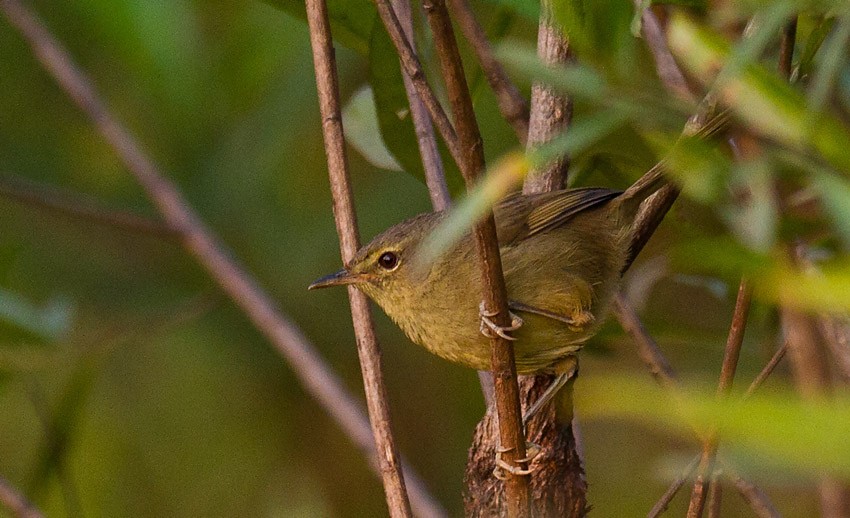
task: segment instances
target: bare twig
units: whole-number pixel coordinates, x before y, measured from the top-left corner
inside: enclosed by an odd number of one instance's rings
[[[527,149],[533,149],[549,141],[566,130],[572,117],[572,101],[565,94],[556,92],[551,86],[540,82],[536,82],[532,85],[531,108]],[[542,62],[550,66],[564,65],[570,59],[570,49],[562,28],[556,24],[552,10],[551,0],[542,0],[541,5],[541,14],[538,29],[537,53]],[[566,173],[569,166],[570,156],[564,155],[539,166],[530,171],[523,188],[523,193],[541,192],[565,188],[566,183]]]
[[[780,518],[781,514],[777,511],[765,493],[755,485],[736,474],[730,473],[730,478],[736,489],[759,518]]]
[[[720,514],[722,499],[722,485],[717,480],[720,473],[715,472],[712,477],[712,482],[709,489],[708,506],[708,518],[720,518]]]
[[[661,351],[654,339],[649,335],[631,304],[625,297],[622,292],[618,292],[614,299],[614,313],[623,328],[633,339],[637,347],[638,354],[650,370],[651,375],[664,387],[670,389],[675,388],[678,381],[674,372],[668,361]]]
[[[416,87],[408,74],[403,74],[403,81],[410,108],[425,176],[426,182],[434,209],[438,211],[448,208],[451,203],[451,199],[446,182],[443,165],[435,137],[432,123],[427,110],[416,92]],[[391,0],[391,4],[402,27],[405,36],[415,54],[413,31],[413,23],[410,0]]]
[[[324,0],[306,0],[306,10],[311,42],[327,161],[334,207],[333,211],[339,237],[343,264],[349,264],[356,254],[360,244],[349,174],[342,123],[336,65],[327,8]],[[390,515],[394,517],[411,517],[411,509],[392,431],[386,391],[381,368],[380,351],[366,294],[351,285],[348,290],[354,328],[369,414],[377,449],[380,454],[378,458]]]
[[[0,477],[0,503],[7,509],[17,518],[43,518],[42,513],[36,508],[4,478]]]
[[[477,20],[468,0],[449,0],[449,6],[464,36],[470,43],[477,58],[481,65],[488,83],[495,94],[500,112],[505,119],[513,128],[521,145],[525,145],[529,131],[529,111],[528,104],[518,89],[509,78],[503,66],[495,57],[485,32]]]
[[[747,281],[743,279],[740,284],[732,321],[724,353],[717,393],[718,398],[726,398],[731,390],[738,362],[749,312],[752,290]],[[687,516],[691,518],[698,518],[702,515],[709,488],[713,477],[714,465],[718,444],[718,436],[716,431],[712,431],[703,445],[700,463],[692,493]]]
[[[8,174],[0,175],[0,196],[56,213],[69,215],[78,218],[138,233],[171,239],[179,237],[176,231],[157,221],[130,212],[105,208],[102,204],[90,197],[82,194],[36,184],[21,177]]]
[[[398,53],[403,70],[411,80],[421,100],[430,114],[431,119],[443,138],[454,160],[459,164],[463,162],[462,151],[459,146],[457,134],[452,124],[427,81],[423,68],[410,42],[405,36],[404,30],[389,0],[375,0],[376,7],[384,25]]]
[[[37,59],[92,121],[147,193],[162,215],[166,225],[179,231],[185,247],[285,358],[290,364],[307,392],[313,396],[338,423],[369,460],[372,468],[378,471],[377,454],[369,423],[360,406],[295,325],[280,313],[270,298],[240,266],[225,252],[224,248],[206,227],[175,187],[141,149],[132,136],[107,109],[87,78],[75,67],[67,53],[36,17],[17,0],[0,0],[0,9],[30,44]],[[413,507],[419,516],[444,516],[445,512],[427,491],[420,479],[408,470],[406,477]]]
[[[782,345],[779,347],[769,361],[762,370],[753,380],[743,396],[744,399],[751,397],[770,375],[785,355],[787,351],[787,342],[783,341]]]
[[[700,457],[696,455],[682,472],[671,484],[665,492],[655,504],[647,515],[647,518],[656,518],[666,511],[670,503],[678,492],[691,477],[699,465]]]
[[[667,40],[662,25],[650,6],[643,10],[641,17],[643,35],[654,58],[657,73],[663,84],[668,91],[680,99],[687,101],[694,101],[694,95],[690,89],[684,75],[678,66],[667,44]],[[642,9],[643,0],[633,0],[636,8]]]
[[[460,167],[468,188],[472,188],[485,168],[483,145],[452,26],[444,0],[425,0],[423,4],[431,27],[452,110],[455,116],[458,139],[462,152]],[[492,340],[492,353],[491,362],[495,387],[496,405],[498,412],[501,443],[506,452],[504,458],[506,462],[524,469],[528,466],[518,460],[525,458],[525,438],[522,430],[520,406],[512,342],[495,334]],[[495,325],[510,327],[510,318],[507,306],[507,295],[504,280],[494,218],[491,212],[484,220],[475,225],[473,232],[482,268],[483,310],[489,314],[493,314]],[[508,475],[506,482],[508,516],[527,516],[530,511],[529,502],[528,480],[526,476]]]

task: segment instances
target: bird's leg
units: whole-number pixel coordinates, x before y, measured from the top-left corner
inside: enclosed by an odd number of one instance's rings
[[[524,429],[531,419],[547,404],[552,400],[559,391],[565,386],[567,382],[577,374],[578,370],[578,359],[574,356],[568,356],[559,362],[556,366],[556,371],[558,374],[551,384],[527,411],[523,416],[522,421]]]
[[[496,316],[498,312],[487,311],[482,300],[479,306],[480,320],[480,331],[486,337],[491,338],[497,335],[507,340],[513,341],[517,339],[509,334],[509,333],[518,329],[522,326],[523,320],[518,316],[509,312],[511,319],[511,326],[500,326],[493,322],[492,317]]]
[[[530,475],[536,468],[530,467],[527,469],[523,469],[518,466],[512,465],[503,459],[502,455],[514,448],[506,448],[500,445],[496,449],[495,463],[496,465],[493,471],[493,475],[498,479],[504,481],[507,477],[505,474],[506,471],[514,475]],[[531,442],[526,442],[526,457],[517,460],[518,463],[531,463],[539,454],[541,450],[540,446]]]

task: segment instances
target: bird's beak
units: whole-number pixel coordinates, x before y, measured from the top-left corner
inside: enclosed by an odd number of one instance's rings
[[[362,281],[361,277],[346,270],[344,269],[339,271],[325,276],[318,279],[308,286],[308,290],[323,288],[334,286],[346,285],[358,283]]]

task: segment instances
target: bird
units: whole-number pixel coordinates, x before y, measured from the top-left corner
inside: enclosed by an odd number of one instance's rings
[[[632,227],[641,202],[666,183],[661,173],[646,176],[625,192],[599,187],[572,188],[536,194],[511,193],[493,208],[512,324],[504,328],[496,326],[480,304],[482,293],[480,266],[471,231],[439,255],[434,261],[423,266],[418,260],[424,240],[449,216],[447,210],[421,214],[388,228],[361,247],[343,269],[312,282],[310,289],[353,284],[380,306],[414,343],[447,360],[479,370],[489,370],[491,353],[490,337],[496,333],[513,341],[517,373],[522,374],[557,373],[559,377],[522,419],[525,423],[577,370],[576,352],[597,332],[609,311],[623,272],[631,258]]]

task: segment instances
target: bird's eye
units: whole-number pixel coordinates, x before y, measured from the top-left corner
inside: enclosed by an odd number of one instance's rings
[[[397,255],[394,252],[388,251],[380,255],[377,261],[380,266],[386,270],[392,270],[396,268],[398,264],[399,260]]]

